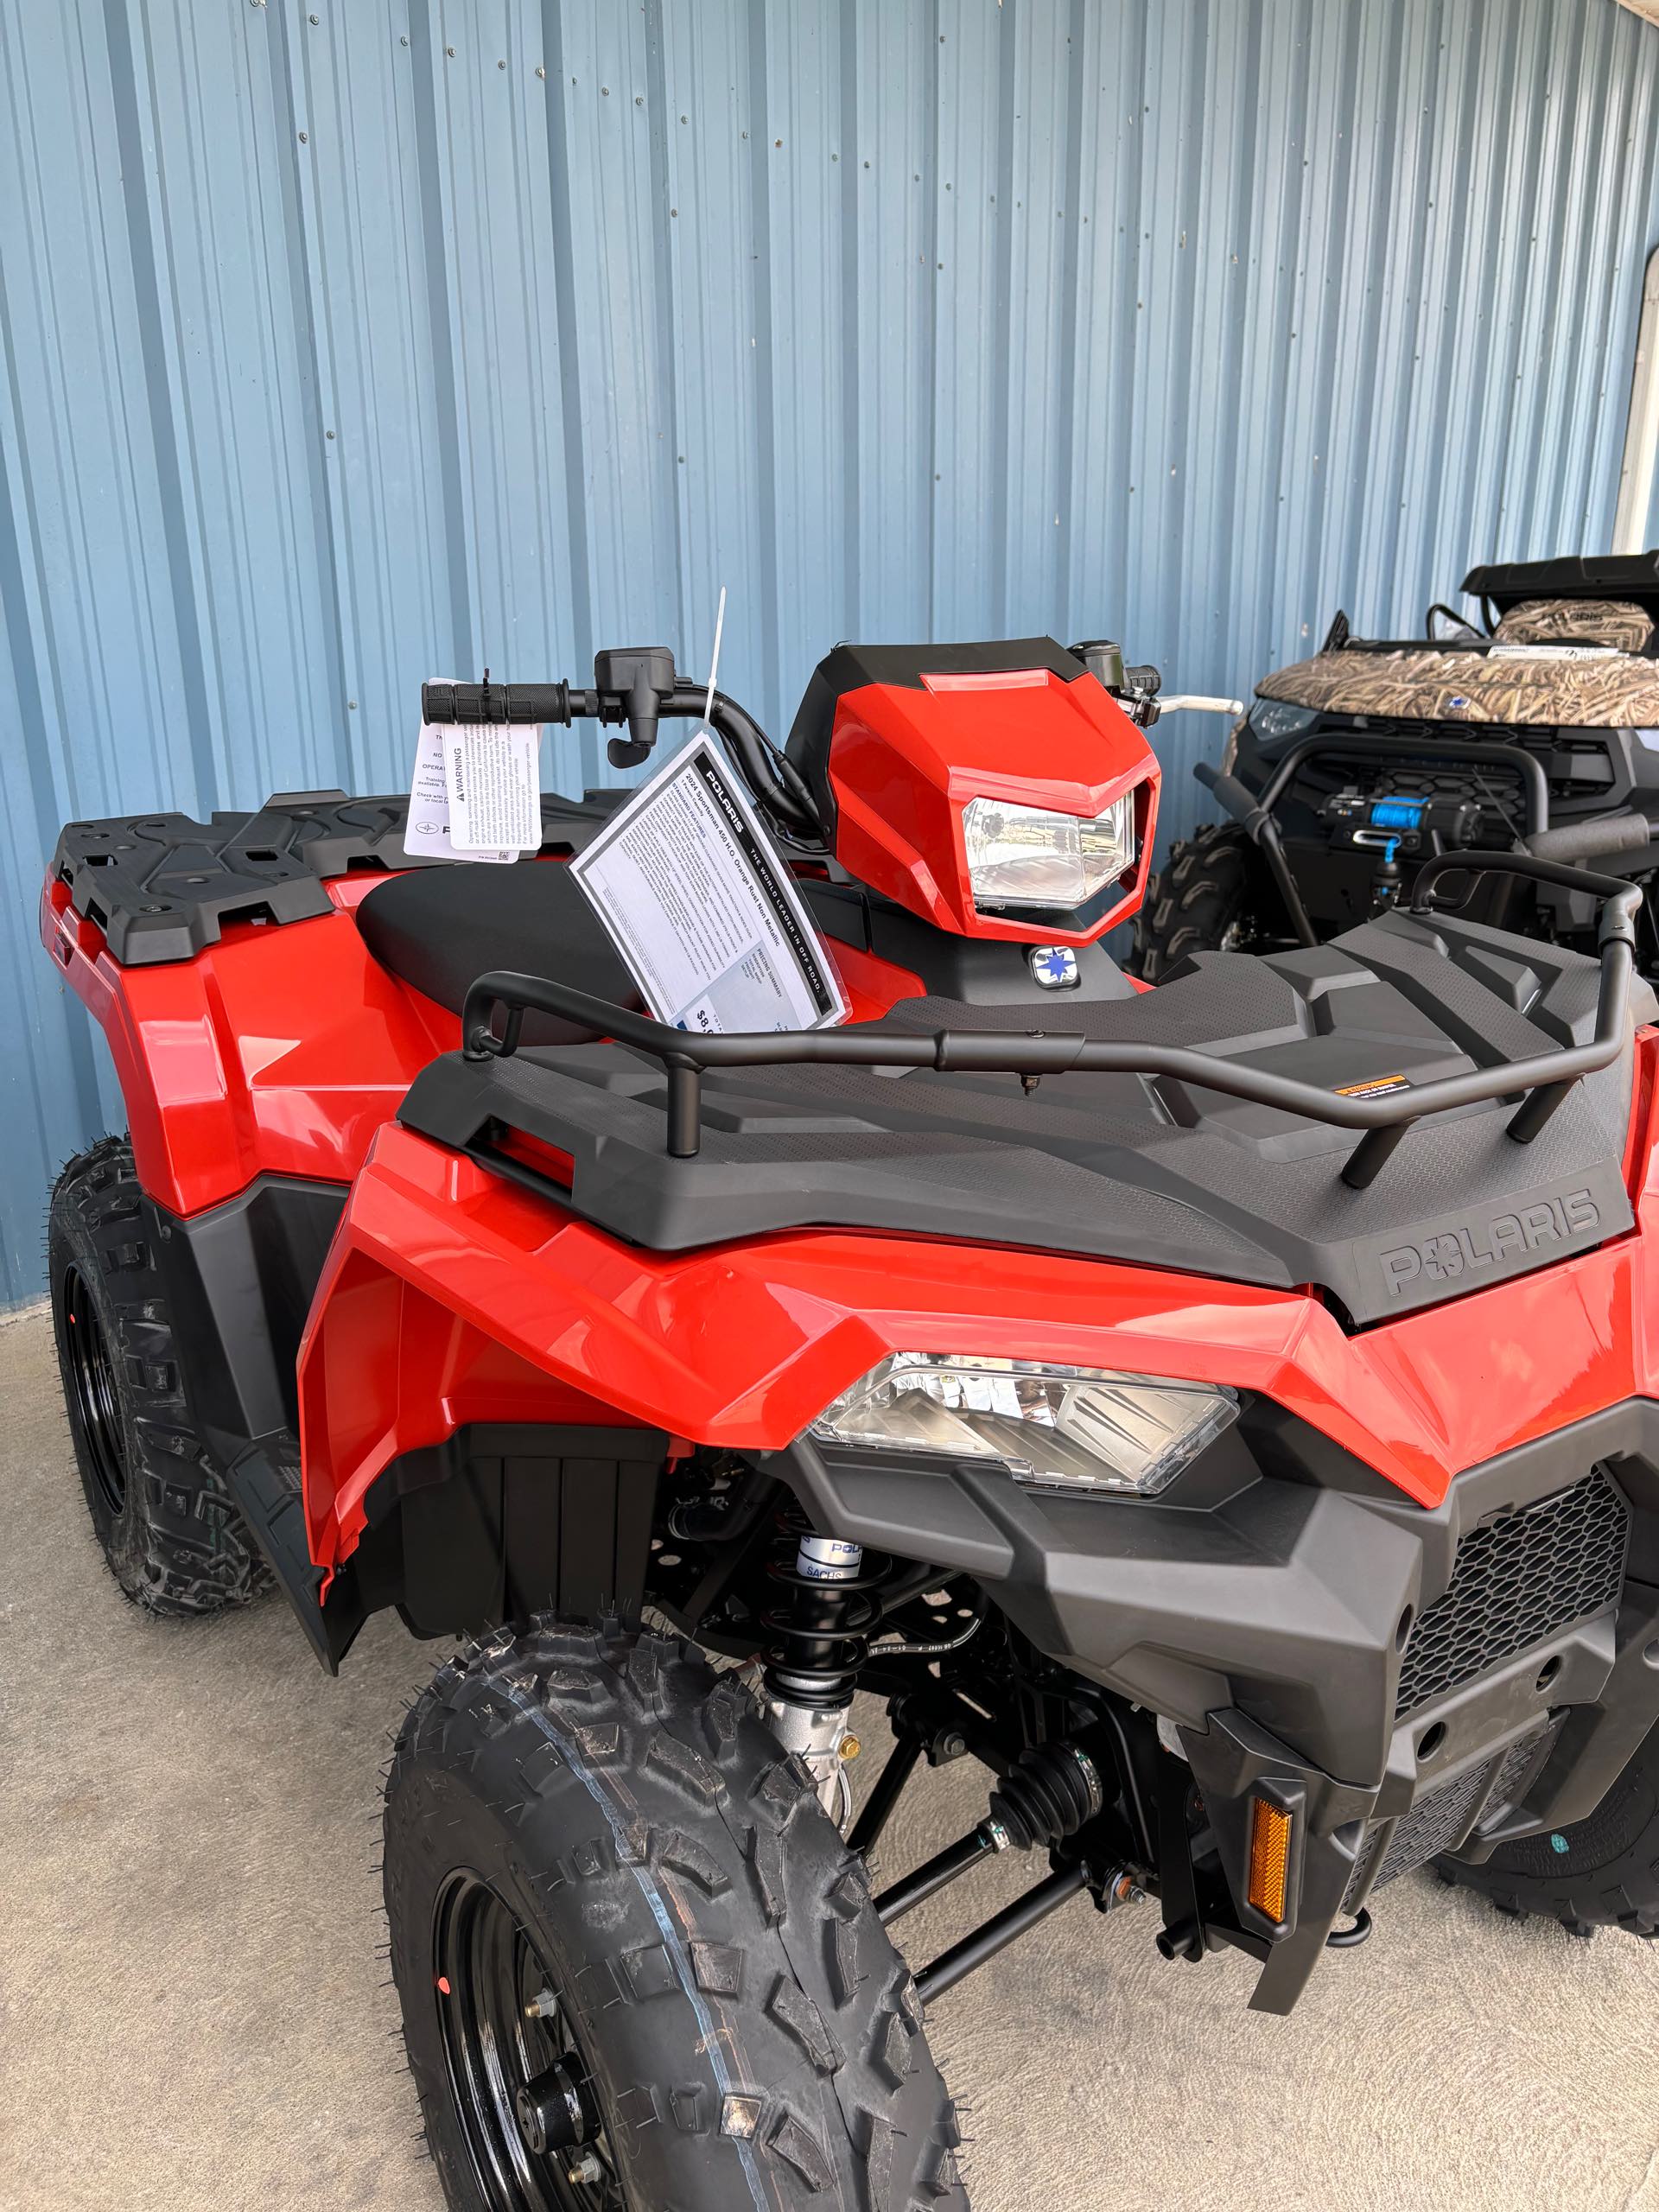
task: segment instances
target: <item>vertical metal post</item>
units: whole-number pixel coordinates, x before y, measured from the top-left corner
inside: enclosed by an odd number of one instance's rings
[[[668,1154],[674,1158],[690,1158],[697,1156],[700,1147],[701,1071],[693,1061],[677,1058],[666,1061],[668,1098]]]
[[[1655,248],[1647,263],[1623,460],[1611,550],[1615,555],[1643,551],[1649,542],[1649,523],[1659,456],[1659,248]]]

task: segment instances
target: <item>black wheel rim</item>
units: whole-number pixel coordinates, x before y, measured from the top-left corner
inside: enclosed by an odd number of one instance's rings
[[[480,2199],[491,2212],[628,2212],[585,2057],[556,1993],[556,1984],[513,1911],[486,1881],[469,1872],[453,1876],[438,1899],[435,1924],[435,1993],[451,2087]],[[561,2067],[583,2112],[582,2140],[569,2150],[532,2149],[519,2114],[519,2091]]]
[[[67,1270],[61,1290],[61,1316],[73,1404],[97,1484],[112,1516],[121,1514],[126,1499],[127,1479],[118,1392],[107,1338],[89,1288],[77,1266]]]

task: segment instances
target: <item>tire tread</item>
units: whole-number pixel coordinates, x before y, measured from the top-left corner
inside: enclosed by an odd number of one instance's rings
[[[1191,840],[1178,841],[1171,849],[1165,869],[1151,880],[1141,912],[1135,918],[1131,971],[1147,982],[1159,982],[1191,954],[1219,948],[1230,925],[1254,920],[1260,908],[1259,864],[1254,846],[1240,824],[1224,823],[1203,825]]]
[[[143,1198],[128,1139],[110,1135],[67,1163],[54,1188],[48,1219],[48,1252],[54,1327],[72,1440],[93,1525],[108,1567],[124,1595],[149,1612],[165,1617],[199,1616],[245,1603],[273,1581],[191,1413],[163,1286],[146,1235],[132,1233],[143,1221]],[[64,1272],[77,1264],[101,1313],[123,1427],[128,1491],[121,1512],[112,1513],[97,1478],[75,1409],[60,1292]]]
[[[671,2202],[682,2212],[750,2203],[737,2145],[744,2143],[769,2205],[878,2212],[967,2206],[954,2161],[959,2134],[948,2094],[927,2050],[912,1984],[874,1912],[868,1879],[817,1802],[801,1762],[781,1752],[748,1698],[687,1647],[645,1633],[539,1623],[512,1643],[495,1640],[438,1674],[403,1723],[387,1781],[386,1899],[411,2060],[437,2164],[455,2212],[478,2212],[447,2085],[420,2025],[432,1966],[421,1944],[423,1885],[440,1883],[446,1835],[490,1819],[534,1880],[547,1941],[562,1949],[569,2001],[589,2023],[603,2011],[609,2047],[639,2093],[623,2149],[641,2205]],[[716,2023],[716,2045],[737,2056],[722,2081],[695,2030],[693,1995]]]

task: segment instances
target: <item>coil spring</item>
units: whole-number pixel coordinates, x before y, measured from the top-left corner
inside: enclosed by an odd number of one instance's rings
[[[829,1703],[851,1689],[868,1658],[871,1635],[884,1616],[880,1593],[898,1572],[898,1563],[887,1554],[865,1551],[855,1573],[824,1580],[803,1572],[797,1562],[801,1537],[817,1533],[798,1507],[780,1516],[780,1531],[766,1566],[768,1577],[789,1599],[762,1610],[760,1618],[768,1669],[786,1676],[792,1686]]]

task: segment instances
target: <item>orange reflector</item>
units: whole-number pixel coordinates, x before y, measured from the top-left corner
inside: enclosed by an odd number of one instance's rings
[[[1275,1923],[1285,1921],[1292,1824],[1291,1815],[1260,1796],[1253,1798],[1247,1896],[1249,1905]]]

